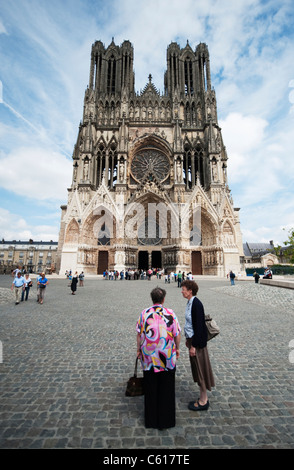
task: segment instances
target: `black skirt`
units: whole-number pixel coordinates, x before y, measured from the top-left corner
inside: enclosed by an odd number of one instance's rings
[[[153,368],[148,371],[144,371],[144,388],[145,396],[144,394],[145,410],[145,424],[146,428],[152,428],[163,429],[173,427],[175,426],[175,369],[166,371],[154,372]]]

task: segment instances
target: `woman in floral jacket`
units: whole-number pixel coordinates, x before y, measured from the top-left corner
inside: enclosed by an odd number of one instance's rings
[[[170,309],[163,307],[166,294],[165,290],[158,287],[151,291],[152,306],[143,310],[139,318],[136,326],[137,336],[137,355],[141,360],[144,375],[145,405],[145,426],[148,428],[154,428],[163,429],[175,426],[175,382],[176,360],[179,356],[180,336],[181,329],[175,313]]]

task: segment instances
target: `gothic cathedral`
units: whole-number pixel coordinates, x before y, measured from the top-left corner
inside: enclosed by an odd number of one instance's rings
[[[176,43],[171,43],[167,49],[167,69],[164,76],[164,92],[160,93],[153,83],[151,74],[144,89],[139,93],[135,91],[134,56],[132,43],[125,41],[119,47],[113,41],[106,49],[100,40],[92,44],[89,84],[85,92],[83,115],[73,153],[73,173],[71,186],[68,190],[68,204],[62,207],[58,252],[58,270],[61,274],[70,269],[92,274],[102,274],[105,269],[122,271],[155,268],[177,272],[224,276],[231,270],[240,273],[243,251],[238,208],[234,208],[227,179],[227,155],[218,123],[216,97],[211,85],[209,52],[206,44],[200,43],[194,52],[189,44],[182,48]]]

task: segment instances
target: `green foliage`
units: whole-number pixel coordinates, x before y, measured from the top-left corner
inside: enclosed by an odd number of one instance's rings
[[[291,228],[288,233],[288,238],[285,242],[284,240],[284,245],[287,247],[284,251],[283,249],[283,254],[289,261],[289,262],[293,264],[294,262],[294,228]]]

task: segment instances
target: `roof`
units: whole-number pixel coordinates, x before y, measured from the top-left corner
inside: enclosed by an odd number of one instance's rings
[[[261,255],[266,254],[272,251],[274,247],[272,243],[253,243],[247,242],[243,244],[243,247],[244,255],[250,257],[256,255]]]
[[[40,245],[45,246],[58,245],[58,242],[52,241],[35,241],[31,240],[25,241],[17,240],[19,241],[13,240],[11,241],[2,239],[0,243],[2,245],[10,245],[8,246],[15,245],[31,245],[29,246]]]

